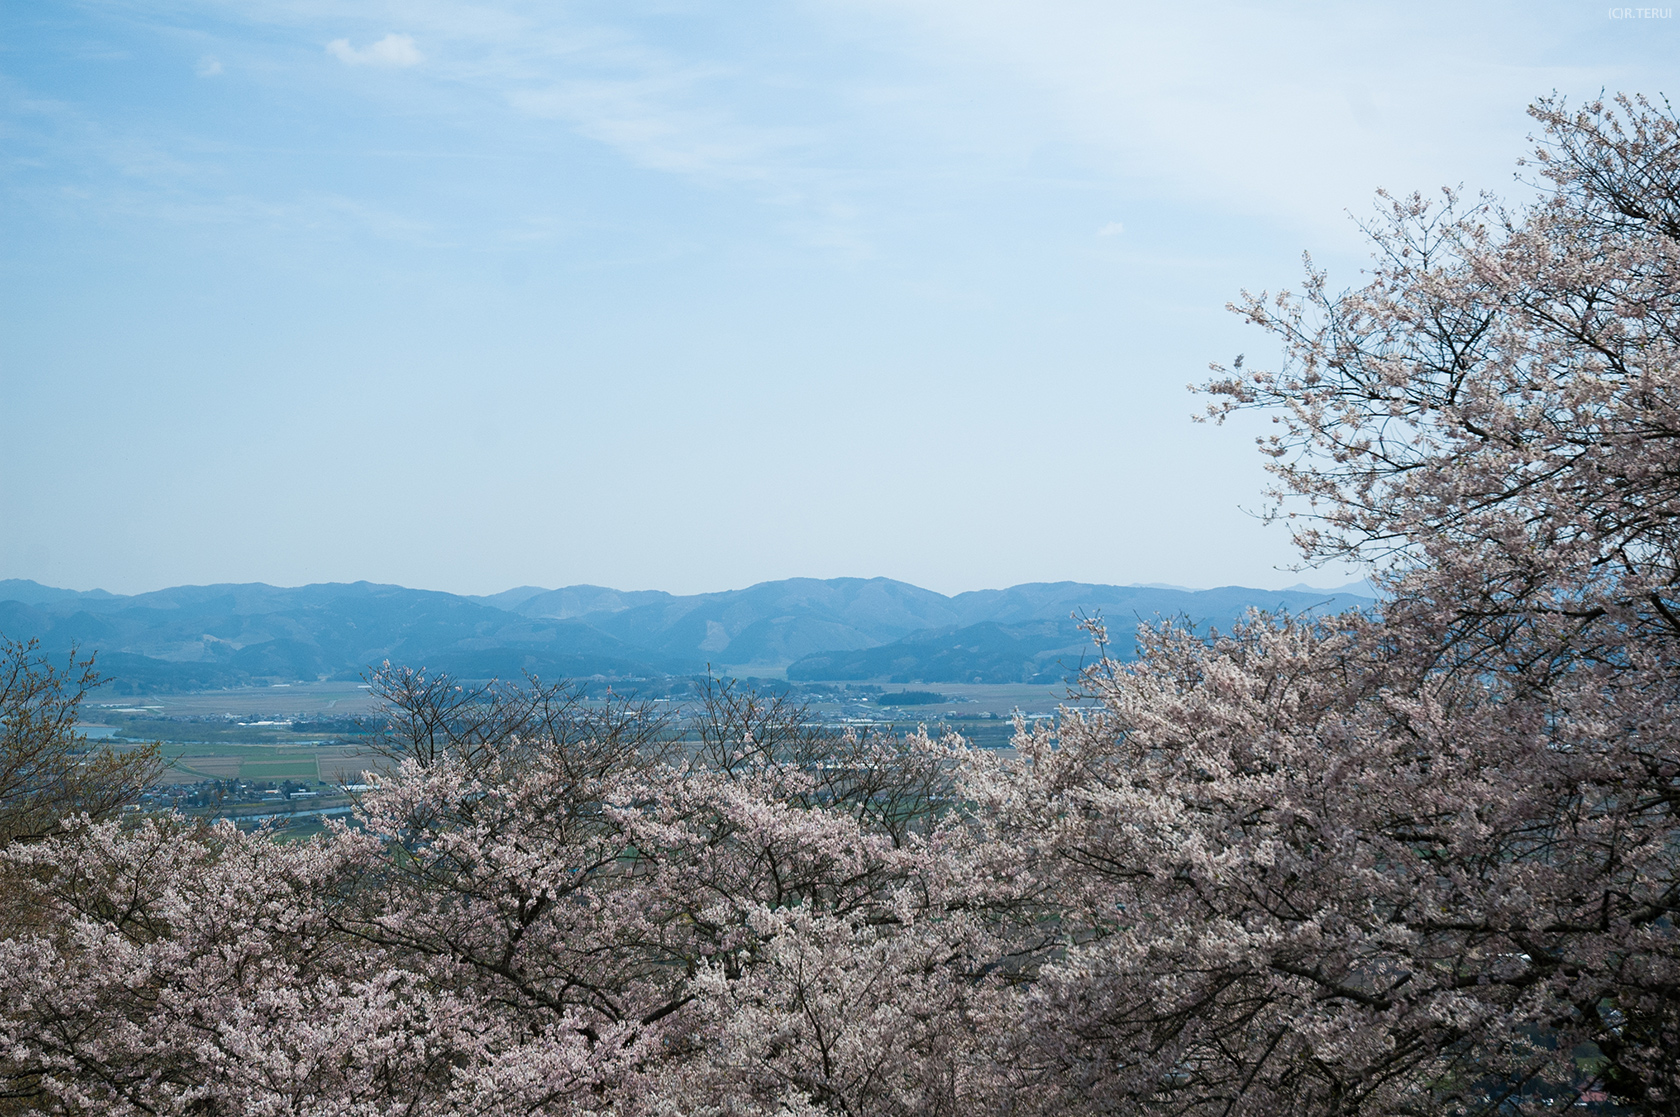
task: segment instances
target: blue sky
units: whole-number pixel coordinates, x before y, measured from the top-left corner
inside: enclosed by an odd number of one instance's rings
[[[7,4],[0,21],[0,575],[125,593],[183,582],[373,580],[463,592],[584,582],[695,593],[788,576],[888,575],[947,592],[1040,580],[1280,585],[1298,581],[1285,532],[1256,521],[1264,479],[1248,422],[1214,428],[1189,422],[1208,361],[1273,352],[1221,308],[1241,290],[1294,284],[1305,248],[1349,285],[1365,259],[1351,215],[1370,212],[1372,192],[1460,184],[1510,193],[1537,94],[1674,93],[1680,26],[1673,18],[1617,19],[1604,4],[1185,5],[967,0],[791,0],[781,3],[156,1]]]

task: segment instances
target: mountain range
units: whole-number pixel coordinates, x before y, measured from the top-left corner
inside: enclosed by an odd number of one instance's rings
[[[260,682],[353,678],[385,660],[473,678],[520,676],[639,678],[700,673],[785,675],[791,680],[865,680],[945,682],[1059,682],[1093,651],[1073,615],[1102,616],[1109,626],[1112,655],[1131,656],[1137,623],[1166,618],[1224,627],[1250,609],[1325,613],[1372,606],[1371,591],[1361,583],[1327,591],[1299,585],[1287,590],[1039,583],[947,595],[885,578],[795,579],[717,593],[684,595],[580,585],[554,589],[523,587],[488,596],[468,596],[363,582],[281,588],[259,583],[176,587],[132,596],[54,588],[23,580],[0,580],[0,635],[37,639],[52,653],[74,646],[99,652],[99,667],[123,691],[203,689]]]

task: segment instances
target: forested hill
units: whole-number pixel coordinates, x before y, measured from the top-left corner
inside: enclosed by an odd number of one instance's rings
[[[0,635],[39,639],[50,652],[76,645],[99,653],[101,668],[125,691],[210,688],[254,682],[350,678],[385,660],[476,678],[537,675],[633,678],[714,670],[766,674],[786,669],[791,679],[890,679],[896,681],[1057,681],[1090,650],[1070,614],[1102,615],[1109,623],[1116,654],[1130,655],[1136,623],[1170,617],[1225,627],[1250,608],[1325,613],[1372,605],[1363,588],[1268,590],[1231,587],[1208,591],[1059,582],[946,595],[888,579],[777,580],[734,591],[686,596],[581,585],[549,590],[530,586],[478,598],[364,582],[280,588],[258,583],[179,587],[130,596],[59,589],[21,580],[0,581]]]

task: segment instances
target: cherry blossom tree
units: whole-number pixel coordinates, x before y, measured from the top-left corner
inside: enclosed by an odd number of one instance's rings
[[[1056,1112],[1321,1113],[1535,1112],[1606,1098],[1623,1112],[1680,1113],[1680,779],[1676,527],[1680,223],[1680,126],[1668,109],[1628,98],[1572,110],[1556,99],[1538,103],[1540,196],[1523,207],[1399,198],[1370,231],[1377,262],[1365,287],[1338,295],[1312,270],[1302,293],[1246,297],[1237,309],[1284,343],[1278,370],[1220,369],[1213,414],[1263,407],[1280,425],[1264,446],[1306,559],[1376,563],[1387,595],[1378,615],[1313,622],[1261,617],[1209,641],[1168,630],[1146,640],[1138,664],[1098,663],[1085,677],[1097,711],[1065,719],[1058,737],[1022,741],[1027,763],[976,775],[974,795],[1028,842],[1033,870],[1066,881],[1067,950],[1043,969],[1025,1000],[1015,1058]]]
[[[1385,560],[1392,595],[1381,634],[1390,671],[1411,662],[1419,686],[1462,694],[1452,712],[1475,767],[1524,772],[1510,791],[1474,803],[1492,819],[1486,847],[1527,872],[1520,891],[1527,915],[1466,919],[1465,933],[1504,936],[1524,966],[1510,980],[1548,991],[1550,1003],[1504,1017],[1506,1031],[1591,1042],[1607,1089],[1629,1108],[1672,1113],[1680,1103],[1680,941],[1675,938],[1680,757],[1674,730],[1680,657],[1680,513],[1674,479],[1680,475],[1680,122],[1666,105],[1628,97],[1571,108],[1554,97],[1531,110],[1544,132],[1534,160],[1539,200],[1519,208],[1412,198],[1391,203],[1385,222],[1371,231],[1379,262],[1367,287],[1334,299],[1315,273],[1302,297],[1246,298],[1241,311],[1284,341],[1286,360],[1279,372],[1229,375],[1212,386],[1229,406],[1268,406],[1283,429],[1269,444],[1284,498],[1305,497],[1321,514],[1298,536],[1308,558],[1349,557]]]
[[[728,687],[713,688],[685,738],[662,733],[646,706],[584,704],[579,689],[535,686],[472,691],[412,672],[387,672],[376,681],[391,702],[390,769],[375,775],[352,827],[294,846],[231,828],[152,819],[132,828],[83,820],[56,837],[8,854],[52,922],[7,928],[0,970],[0,1080],[25,1109],[49,1112],[434,1113],[958,1112],[989,1072],[966,1037],[994,985],[983,970],[1001,926],[990,905],[1015,885],[973,870],[972,831],[941,805],[955,745],[917,736],[897,741],[815,731],[799,710]]]

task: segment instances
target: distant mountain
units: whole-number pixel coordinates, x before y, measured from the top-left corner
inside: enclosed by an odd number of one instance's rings
[[[662,591],[620,591],[604,587],[582,584],[554,590],[539,590],[529,596],[522,596],[516,604],[510,602],[501,606],[531,617],[558,619],[568,619],[587,615],[616,613],[642,606],[668,603],[678,599]],[[525,589],[495,596],[506,599],[509,594],[525,594]]]
[[[1331,589],[1317,588],[1301,582],[1285,588],[1286,590],[1310,593],[1360,596],[1375,599],[1380,595],[1370,580],[1362,580]]]
[[[1370,606],[1372,598],[1325,591],[1266,591],[1233,587],[1204,591],[1075,583],[1037,583],[946,596],[888,578],[788,579],[725,592],[684,596],[583,585],[552,590],[528,586],[481,598],[362,582],[282,588],[259,584],[184,586],[131,596],[61,590],[22,580],[0,581],[0,634],[37,638],[54,653],[74,645],[100,652],[102,668],[128,690],[200,689],[252,682],[352,678],[384,660],[478,678],[522,673],[627,678],[748,669],[768,675],[788,664],[789,678],[951,681],[1060,678],[1090,650],[1070,614],[1101,615],[1109,622],[1115,654],[1131,655],[1135,623],[1169,616],[1224,625],[1250,608],[1327,611]]]
[[[651,675],[699,670],[703,664],[635,648],[589,625],[524,616],[455,595],[367,583],[315,585],[283,589],[261,584],[180,587],[127,597],[78,595],[43,601],[0,600],[0,631],[12,637],[35,637],[53,652],[75,645],[102,653],[102,669],[143,689],[189,689],[263,679],[351,678],[384,661],[415,666],[468,665],[473,653],[506,652],[501,662],[563,663],[570,674]]]
[[[1197,626],[1227,628],[1253,608],[1297,614],[1327,614],[1372,606],[1372,598],[1354,595],[1259,590],[1231,587],[1202,591],[1186,591],[1144,586],[1120,587],[1054,582],[957,595],[966,616],[989,613],[991,620],[916,633],[894,642],[862,650],[824,652],[803,657],[787,667],[787,677],[793,681],[882,679],[894,683],[921,682],[1058,683],[1074,674],[1098,652],[1073,614],[1103,619],[1110,641],[1107,654],[1124,660],[1135,655],[1137,626],[1173,619]]]
[[[893,683],[970,683],[1059,682],[1076,671],[1081,658],[1093,654],[1089,641],[1073,620],[1039,620],[1010,624],[988,621],[962,627],[952,626],[920,632],[895,642],[869,649],[819,653],[803,657],[786,668],[789,681],[853,681],[878,679]]]
[[[841,578],[825,580],[799,578],[759,584],[742,590],[652,601],[609,613],[585,614],[578,618],[629,643],[670,656],[700,657],[717,664],[782,664],[819,650],[868,648],[957,618],[951,600],[932,591],[888,579]]]
[[[114,597],[103,590],[77,591],[44,586],[31,580],[17,579],[0,579],[0,601],[16,601],[28,604],[46,604],[88,598],[93,599]]]
[[[523,586],[486,596],[475,596],[469,595],[469,599],[501,609],[516,610],[520,605],[534,597],[552,592],[541,587]]]
[[[1371,604],[1369,593],[1358,598],[1344,592],[1291,589],[1271,591],[1235,586],[1204,590],[1188,590],[1157,586],[1122,586],[1068,582],[1023,584],[1001,590],[969,591],[950,599],[959,612],[958,624],[973,624],[987,619],[1006,623],[1037,619],[1060,619],[1077,610],[1091,615],[1099,611],[1110,620],[1112,629],[1129,629],[1139,622],[1183,616],[1198,623],[1227,623],[1253,607],[1297,612],[1309,609],[1331,612]]]

